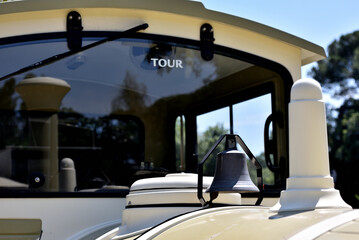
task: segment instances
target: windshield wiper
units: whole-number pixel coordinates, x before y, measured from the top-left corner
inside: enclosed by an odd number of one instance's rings
[[[99,45],[125,37],[130,33],[134,33],[143,30],[147,29],[149,25],[145,23],[129,29],[118,33],[112,36],[93,43],[82,47],[78,49],[69,51],[61,54],[56,55],[30,65],[14,72],[0,78],[0,81],[4,80],[8,78],[28,71],[50,64],[75,54],[95,47]]]

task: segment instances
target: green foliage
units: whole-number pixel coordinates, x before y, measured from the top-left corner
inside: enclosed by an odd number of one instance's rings
[[[337,162],[341,163],[346,162],[351,162],[356,160],[354,159],[359,159],[359,119],[359,100],[353,99],[351,98],[343,102],[345,103],[338,109],[338,115],[336,119],[332,122],[328,129],[330,146],[331,157],[335,158]]]
[[[263,185],[264,184],[269,185],[273,185],[274,183],[274,176],[273,172],[271,172],[267,166],[265,160],[265,156],[263,151],[260,155],[256,156],[257,161],[261,164],[262,168]],[[252,181],[256,184],[257,184],[257,174],[256,169],[250,161],[247,162],[247,163],[250,176]]]
[[[337,158],[342,161],[349,162],[353,161],[359,157],[359,141],[357,140],[359,136],[359,113],[357,112],[351,114],[346,118],[342,119],[342,121],[341,125],[344,126],[342,129],[341,135],[342,145],[339,146],[336,153],[336,158]]]
[[[359,193],[359,180],[358,176],[359,168],[359,111],[359,100],[350,98],[346,100],[338,110],[338,116],[330,126],[329,124],[328,135],[330,146],[330,157],[332,169],[336,171],[338,176],[336,186],[339,189],[344,200],[354,207],[359,207],[359,202],[356,197]]]
[[[341,36],[339,40],[336,40],[331,43],[328,48],[328,58],[325,59],[319,62],[317,67],[312,68],[310,75],[320,82],[322,86],[332,91],[333,96],[352,96],[356,93],[359,82],[359,31],[355,31],[355,32]]]
[[[355,197],[359,195],[359,177],[358,179],[359,166],[359,100],[353,99],[358,92],[359,76],[359,30],[342,36],[337,40],[333,41],[328,48],[328,58],[319,62],[317,67],[312,68],[311,75],[322,84],[323,88],[329,90],[333,97],[340,97],[345,100],[341,107],[337,109],[330,107],[327,108],[328,118],[328,131],[329,153],[332,171],[336,172],[337,177],[335,185],[337,189],[339,189],[344,200],[354,207],[359,208],[359,200]]]
[[[228,130],[223,127],[223,124],[218,124],[208,128],[204,133],[199,136],[198,149],[199,161],[201,161],[205,154],[206,154],[219,138],[222,135],[228,133]],[[204,175],[213,176],[215,171],[216,159],[217,154],[225,150],[225,144],[223,140],[211,155],[204,165]],[[255,156],[260,163],[262,167],[263,175],[263,183],[271,185],[274,184],[274,176],[272,172],[267,168],[265,161],[264,153],[262,153],[258,156]],[[257,185],[257,176],[256,169],[250,161],[247,161],[249,173],[253,182]]]
[[[206,131],[201,134],[198,139],[198,157],[199,161],[201,161],[205,155],[211,148],[219,138],[222,135],[228,133],[228,130],[224,128],[223,124],[217,124],[217,125],[209,127]],[[211,155],[207,160],[203,167],[204,169],[203,168],[204,175],[212,176],[214,175],[216,160],[216,155],[220,152],[224,151],[225,147],[224,145],[224,141],[222,141]]]

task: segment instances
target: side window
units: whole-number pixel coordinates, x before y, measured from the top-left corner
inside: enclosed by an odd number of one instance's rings
[[[267,94],[233,105],[233,113],[234,133],[239,135],[243,140],[249,148],[260,163],[262,167],[263,175],[263,180],[264,184],[274,184],[274,176],[272,172],[268,169],[266,165],[264,151],[265,151],[264,144],[264,129],[266,120],[272,112],[271,99],[271,94]],[[252,179],[255,180],[256,178],[256,170],[250,163],[248,166]],[[272,135],[271,125],[269,131]]]
[[[72,196],[69,192],[92,192],[96,194],[119,192],[121,197],[133,182],[143,178],[164,176],[171,172],[196,172],[198,163],[222,134],[232,133],[240,135],[264,167],[264,183],[270,185],[274,178],[272,173],[265,168],[265,162],[275,173],[275,187],[285,185],[288,154],[286,116],[290,79],[284,79],[277,71],[276,64],[269,68],[261,67],[271,62],[222,46],[217,46],[214,58],[210,61],[203,60],[197,40],[168,38],[164,36],[141,35],[137,38],[123,38],[100,45],[87,51],[82,57],[72,56],[67,59],[32,69],[23,74],[19,74],[0,82],[0,195],[15,192],[29,193],[38,192],[67,192],[65,196]],[[3,44],[0,49],[0,56],[15,56],[6,59],[7,67],[0,70],[2,76],[52,55],[53,50],[67,49],[67,39],[47,39],[49,34],[43,34],[38,40]],[[59,83],[67,89],[56,111],[30,107],[30,102],[50,103],[34,91],[30,90],[24,95],[20,87],[35,81],[41,87]],[[204,165],[205,175],[214,175],[216,156],[214,152]],[[102,39],[105,32],[98,36],[96,32],[92,37],[83,39],[85,45]],[[224,151],[224,142],[215,150]],[[16,58],[22,52],[24,57]],[[49,98],[55,100],[53,93]]]
[[[221,135],[230,133],[229,130],[230,117],[229,112],[229,108],[225,107],[220,109],[197,116],[197,134],[198,138],[197,142],[198,150],[198,159],[200,162],[210,148],[211,148]],[[204,175],[213,176],[215,168],[216,160],[216,154],[224,150],[224,145],[222,142],[211,155],[204,165]]]
[[[254,98],[226,107],[197,116],[198,155],[199,162],[222,134],[228,134],[232,132],[240,136],[255,156],[262,166],[263,170],[264,184],[274,184],[274,175],[266,166],[264,151],[264,128],[267,117],[272,113],[271,98],[271,94],[266,94],[261,96]],[[224,143],[222,142],[206,162],[204,166],[204,175],[213,175],[214,173],[216,161],[216,154],[224,150]],[[256,169],[248,160],[248,168],[253,181],[256,182]],[[241,152],[243,150],[238,147]],[[272,132],[270,127],[269,132]]]

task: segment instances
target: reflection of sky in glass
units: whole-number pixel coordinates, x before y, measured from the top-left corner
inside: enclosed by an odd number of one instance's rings
[[[78,112],[109,114],[112,110],[111,102],[125,90],[145,96],[145,106],[149,106],[160,99],[167,98],[179,95],[192,93],[215,80],[238,71],[250,65],[242,62],[222,56],[216,55],[213,61],[206,62],[201,59],[200,53],[196,50],[165,44],[160,44],[147,40],[139,40],[131,41],[127,40],[110,42],[43,67],[30,71],[37,76],[48,76],[63,79],[71,85],[71,90],[63,101],[63,106],[70,108]],[[0,60],[2,64],[0,70],[0,75],[3,76],[19,69],[47,58],[67,51],[66,41],[54,41],[46,42],[42,41],[34,44],[14,45],[10,48],[0,48]],[[180,60],[182,68],[153,68],[151,58],[165,59],[171,61]],[[24,78],[26,73],[16,77],[18,81]],[[90,42],[84,42],[85,46]]]

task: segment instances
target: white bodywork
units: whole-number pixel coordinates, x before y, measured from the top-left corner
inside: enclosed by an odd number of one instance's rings
[[[0,11],[0,38],[27,34],[66,31],[66,16],[70,10],[77,10],[82,15],[84,31],[121,31],[143,23],[148,23],[150,27],[145,32],[150,33],[199,40],[199,27],[206,22],[210,23],[215,30],[215,43],[221,45],[251,53],[278,62],[288,69],[294,80],[301,79],[301,66],[321,59],[326,55],[323,49],[309,42],[273,28],[244,19],[221,13],[204,9],[202,3],[178,0],[169,2],[161,0],[149,1],[144,0],[136,1],[124,1],[106,0],[102,1],[90,0],[67,0],[59,2],[52,0],[48,1],[40,0],[33,0],[24,2],[4,3]]]
[[[144,0],[137,1],[97,0],[31,0],[27,1],[2,3],[0,7],[0,38],[19,36],[29,34],[66,31],[66,17],[69,11],[75,10],[81,13],[84,31],[122,31],[143,23],[149,23],[149,28],[144,32],[154,34],[199,40],[199,27],[204,23],[210,23],[215,30],[215,44],[250,53],[280,64],[288,70],[294,82],[301,78],[301,66],[324,58],[325,54],[322,48],[299,38],[257,23],[229,15],[207,10],[198,2],[156,0],[152,1]],[[264,215],[269,218],[277,212],[299,210],[311,210],[319,208],[338,208],[347,210],[351,208],[343,202],[338,191],[333,188],[333,181],[329,174],[327,141],[325,125],[325,110],[320,87],[312,80],[300,80],[296,86],[289,109],[290,140],[290,176],[287,190],[283,192],[278,204],[271,208],[263,208],[257,211],[257,207],[247,208],[248,218],[254,213]],[[129,195],[127,200],[120,198],[0,198],[0,218],[38,218],[42,220],[43,239],[91,239],[91,233],[105,233],[101,239],[120,239],[113,236],[120,234],[133,237],[143,230],[175,215],[196,209],[191,207],[186,209],[163,208],[162,210],[152,209],[144,209],[149,212],[129,208],[124,211],[126,205],[130,206],[133,201],[142,201],[147,191],[141,191],[137,200],[135,194]],[[147,236],[153,237],[182,221],[199,217],[199,211],[168,222],[139,239],[147,239]],[[167,198],[169,192],[159,191],[149,192],[155,203],[171,198],[183,202],[184,198],[173,195]],[[231,203],[240,201],[237,196],[223,201]],[[142,222],[138,220],[143,213],[146,218]],[[195,198],[195,191],[191,191],[191,201]],[[190,191],[184,191],[180,193],[187,196]],[[205,213],[218,211],[207,209]],[[122,222],[122,217],[125,224],[117,228]],[[180,239],[184,239],[184,235],[179,235]],[[307,165],[315,163],[315,167]]]
[[[117,198],[100,199],[94,198],[0,198],[1,210],[1,218],[22,218],[20,219],[34,218],[41,219],[43,232],[42,239],[70,239],[72,240],[79,239],[101,229],[105,232],[121,224],[122,212],[125,206],[125,199]]]
[[[359,233],[356,229],[359,225],[359,210],[351,211],[351,207],[343,201],[338,191],[334,189],[333,181],[329,174],[329,164],[326,145],[327,139],[325,128],[325,108],[322,100],[321,87],[316,81],[309,79],[304,79],[297,82],[292,86],[290,108],[290,162],[295,161],[291,166],[286,190],[282,192],[278,202],[273,208],[241,207],[232,207],[214,208],[186,214],[165,222],[140,236],[139,239],[181,239],[185,238],[198,239],[231,239],[234,235],[239,239],[345,239],[357,239]],[[302,131],[307,129],[312,131]]]
[[[197,210],[199,209],[197,196],[197,174],[169,174],[162,178],[155,178],[138,180],[131,186],[130,193],[126,198],[126,208],[123,212],[122,217],[122,224],[116,232],[117,235],[126,236],[131,233],[145,230],[166,220],[174,216]],[[232,193],[230,194],[224,194],[215,200],[215,203],[231,205],[241,205],[241,195],[237,193]],[[211,184],[214,178],[210,177],[205,177],[203,187],[208,188]],[[209,200],[209,194],[205,192],[205,197]],[[135,208],[131,208],[131,206],[136,206]],[[162,207],[157,207],[162,204]]]

